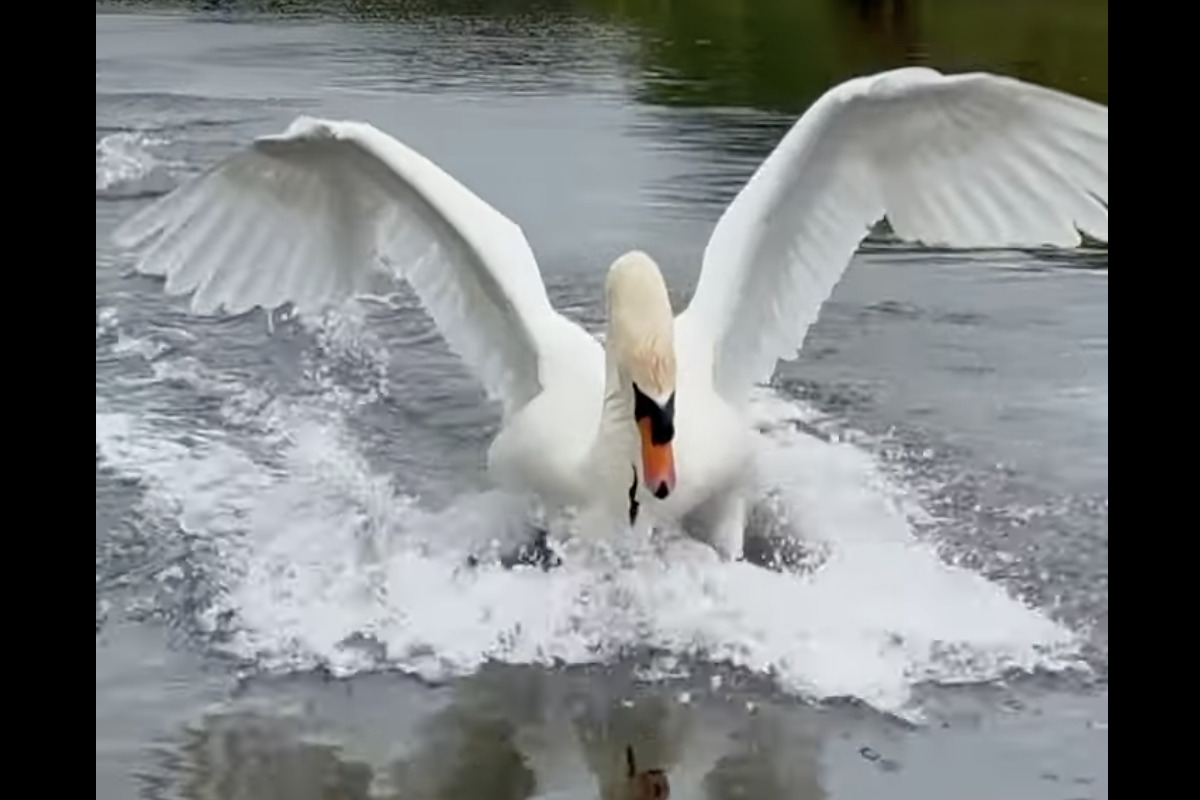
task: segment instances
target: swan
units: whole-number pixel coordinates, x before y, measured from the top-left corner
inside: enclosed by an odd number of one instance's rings
[[[721,215],[704,250],[697,287],[688,306],[675,315],[661,271],[649,254],[633,249],[610,264],[605,283],[607,322],[602,341],[552,308],[530,246],[519,227],[423,156],[367,123],[299,116],[284,132],[261,137],[124,221],[113,234],[117,245],[137,251],[135,270],[164,278],[166,294],[189,294],[192,313],[241,313],[291,304],[298,313],[314,312],[353,296],[385,293],[397,279],[409,283],[446,340],[501,408],[502,425],[487,452],[487,472],[501,490],[538,495],[548,506],[581,509],[596,524],[634,527],[675,521],[726,559],[740,559],[757,435],[745,414],[750,389],[771,379],[777,360],[796,357],[809,328],[871,227],[885,217],[901,240],[955,248],[1079,246],[1082,232],[1108,242],[1108,107],[1011,77],[982,73],[944,74],[926,67],[908,67],[852,78],[826,91],[795,123]]]

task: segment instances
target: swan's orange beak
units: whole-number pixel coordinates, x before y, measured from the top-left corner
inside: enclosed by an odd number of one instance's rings
[[[638,419],[638,425],[642,447],[644,485],[657,499],[664,499],[674,490],[676,478],[672,443],[654,444],[652,436],[652,424],[649,418]]]

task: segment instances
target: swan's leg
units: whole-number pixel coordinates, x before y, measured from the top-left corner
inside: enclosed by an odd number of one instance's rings
[[[746,503],[742,492],[736,489],[732,489],[715,496],[690,515],[685,527],[694,537],[711,545],[724,560],[740,560],[743,556],[743,547],[746,518]]]
[[[561,557],[549,543],[548,530],[536,516],[540,507],[527,495],[519,494],[498,493],[498,497],[489,509],[498,528],[493,531],[494,538],[491,545],[481,544],[482,549],[492,555],[482,556],[486,561],[498,556],[501,565],[508,569],[518,566],[536,566],[548,570],[561,564]],[[481,555],[473,553],[467,556],[467,565],[472,568],[481,564]],[[492,548],[497,546],[500,552],[494,552]]]
[[[516,566],[538,566],[544,571],[561,565],[562,559],[548,543],[548,530],[539,526],[533,526],[534,537],[531,541],[521,545],[507,554],[501,556],[501,564],[506,568],[510,569]]]

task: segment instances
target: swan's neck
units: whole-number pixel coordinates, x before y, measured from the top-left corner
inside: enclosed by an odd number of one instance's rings
[[[639,480],[638,470],[639,436],[634,419],[634,397],[631,382],[623,375],[616,357],[606,345],[606,374],[604,395],[599,422],[590,455],[590,478],[595,481],[594,487],[603,487],[601,492],[594,493],[608,510],[615,514],[628,514],[630,488]]]
[[[644,483],[641,437],[635,418],[635,407],[638,397],[633,385],[657,394],[675,384],[674,324],[668,292],[658,267],[644,252],[633,251],[618,258],[610,267],[606,283],[608,322],[604,345],[606,370],[603,402],[585,478],[584,494],[597,499],[599,505],[610,511],[619,511],[628,524],[636,497]],[[665,464],[673,470],[670,460],[662,462],[660,450],[652,448],[656,464]],[[670,436],[661,419],[655,429]]]

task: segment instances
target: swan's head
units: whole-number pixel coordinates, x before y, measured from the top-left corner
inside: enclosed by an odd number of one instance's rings
[[[634,251],[617,258],[609,270],[606,288],[609,322],[606,344],[615,359],[622,388],[633,396],[632,413],[640,438],[641,479],[646,489],[659,499],[665,499],[675,488],[675,469],[673,445],[676,373],[673,315],[665,283],[657,266],[645,253]]]

